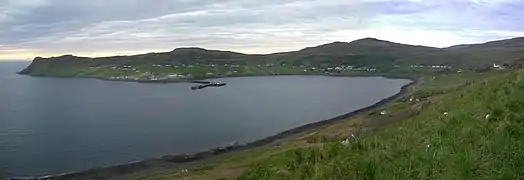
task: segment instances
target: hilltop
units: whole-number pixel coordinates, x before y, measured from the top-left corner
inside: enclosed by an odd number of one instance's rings
[[[403,44],[372,38],[365,38],[349,42],[335,42],[314,47],[308,47],[298,51],[269,54],[245,54],[227,51],[209,50],[195,47],[189,48],[178,48],[169,52],[144,54],[131,56],[120,56],[96,58],[80,57],[69,55],[47,58],[38,57],[26,68],[19,73],[37,76],[86,77],[101,78],[114,78],[141,79],[164,78],[171,74],[180,77],[212,77],[287,74],[326,74],[324,73],[347,75],[380,74],[408,74],[446,72],[451,72],[463,69],[472,69],[498,63],[512,62],[516,59],[524,57],[524,38],[518,38],[489,42],[481,44],[459,45],[446,48],[436,48]]]

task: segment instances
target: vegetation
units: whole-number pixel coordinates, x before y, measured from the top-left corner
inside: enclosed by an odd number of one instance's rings
[[[31,65],[19,73],[40,76],[87,77],[101,78],[118,77],[125,77],[130,79],[160,77],[172,74],[190,75],[194,77],[241,76],[265,75],[300,74],[324,74],[357,75],[379,75],[386,74],[390,75],[407,74],[432,74],[447,73],[487,66],[493,63],[500,63],[511,62],[524,56],[524,38],[519,38],[474,45],[464,45],[441,49],[429,47],[405,45],[371,38],[367,38],[348,43],[338,42],[303,49],[299,51],[262,55],[251,55],[225,51],[208,50],[197,48],[181,48],[165,53],[154,53],[132,56],[120,56],[100,58],[94,58],[76,57],[71,55],[49,58],[36,58]]]
[[[319,146],[292,150],[272,156],[266,160],[254,163],[239,179],[524,179],[524,73],[513,73],[501,74],[448,93],[444,96],[434,100],[432,105],[424,110],[418,115],[401,122],[395,126],[385,127],[351,140],[348,144],[344,145],[337,141],[325,143]]]

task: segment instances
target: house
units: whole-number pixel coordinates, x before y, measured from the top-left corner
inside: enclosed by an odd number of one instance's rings
[[[493,68],[496,69],[503,69],[505,68],[501,65],[497,64],[493,64]]]

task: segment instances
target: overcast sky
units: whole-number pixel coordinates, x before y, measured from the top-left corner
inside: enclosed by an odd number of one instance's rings
[[[524,36],[524,0],[0,0],[0,59],[28,59],[37,56],[53,56],[65,54],[72,54],[84,56],[106,56],[110,55],[168,51],[178,47],[201,47],[211,49],[229,50],[247,53],[267,53],[294,50],[336,41],[348,42],[360,38],[371,37],[409,44],[442,47],[466,43],[474,43],[514,37]]]

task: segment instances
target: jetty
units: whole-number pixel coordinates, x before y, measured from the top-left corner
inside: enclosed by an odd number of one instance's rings
[[[184,79],[175,79],[163,78],[165,79],[158,78],[154,78],[152,79],[139,79],[129,80],[131,81],[135,81],[141,83],[178,83],[183,82],[190,83],[201,84],[206,85],[211,84],[214,82],[200,80]]]
[[[217,82],[209,82],[203,83],[206,81],[202,81],[199,83],[201,83],[200,85],[196,85],[191,87],[192,90],[196,90],[205,88],[210,87],[219,87],[227,85],[225,84],[227,83]]]

